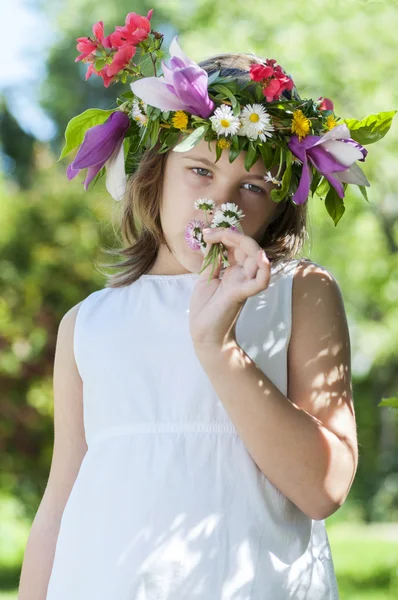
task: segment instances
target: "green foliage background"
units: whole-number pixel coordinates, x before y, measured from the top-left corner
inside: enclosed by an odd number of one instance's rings
[[[103,276],[95,269],[94,261],[110,261],[99,249],[116,244],[118,208],[107,194],[102,181],[89,193],[84,193],[79,177],[69,183],[64,172],[71,157],[57,163],[66,124],[75,115],[90,107],[109,109],[125,86],[104,88],[99,77],[84,81],[85,66],[74,62],[76,37],[90,34],[92,23],[103,19],[107,35],[131,10],[143,15],[154,7],[153,27],[165,34],[164,49],[178,33],[179,44],[197,62],[214,53],[252,51],[266,58],[276,58],[294,80],[302,97],[327,97],[333,99],[337,116],[360,119],[371,113],[398,109],[398,82],[396,34],[398,27],[398,3],[367,0],[334,1],[304,0],[300,2],[219,0],[131,2],[99,3],[93,0],[71,0],[55,3],[41,2],[59,35],[47,59],[47,74],[41,86],[41,104],[56,123],[59,131],[50,144],[39,143],[23,132],[4,102],[0,107],[0,141],[3,151],[16,161],[15,173],[2,173],[0,188],[0,493],[17,498],[28,522],[33,518],[46,483],[52,453],[52,371],[58,323],[68,309],[104,283]],[[397,187],[398,127],[397,118],[383,141],[369,147],[368,157],[362,167],[371,184],[366,203],[355,186],[348,188],[345,200],[346,212],[336,228],[318,197],[310,199],[310,239],[303,253],[326,268],[336,277],[343,294],[351,335],[353,387],[360,447],[358,473],[349,497],[358,518],[367,521],[398,521],[398,479],[397,420],[392,409],[377,406],[382,398],[396,395],[398,388],[398,192]]]

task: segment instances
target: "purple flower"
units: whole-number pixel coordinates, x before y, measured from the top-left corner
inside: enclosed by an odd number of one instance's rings
[[[303,164],[302,174],[298,188],[293,197],[293,202],[298,205],[304,204],[307,200],[309,194],[312,174],[308,162],[308,158],[315,167],[329,182],[335,189],[340,198],[344,198],[343,182],[366,186],[370,186],[366,177],[358,165],[354,164],[356,160],[364,161],[367,154],[367,150],[350,138],[350,133],[346,123],[334,127],[322,136],[315,136],[307,135],[300,143],[296,134],[291,137],[288,146],[291,151]]]
[[[169,67],[162,61],[163,76],[157,77],[144,77],[135,81],[130,84],[133,93],[149,105],[159,108],[163,111],[173,111],[182,110],[202,118],[208,118],[215,108],[215,104],[208,95],[208,73],[197,64],[187,57],[178,44],[178,36],[175,36],[170,44],[169,51],[171,58]]]
[[[108,161],[112,165],[119,162],[117,158],[120,152],[125,134],[130,125],[130,120],[127,114],[120,111],[115,111],[109,117],[105,123],[98,125],[92,127],[86,131],[84,139],[74,159],[69,165],[67,169],[67,175],[69,180],[73,179],[82,169],[88,168],[84,184],[85,191],[92,180]]]

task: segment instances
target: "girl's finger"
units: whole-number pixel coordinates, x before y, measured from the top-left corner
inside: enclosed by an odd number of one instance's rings
[[[260,249],[260,247],[256,241],[251,237],[229,228],[219,227],[211,228],[210,233],[203,229],[204,240],[213,243],[222,242],[227,246],[238,246],[248,255],[254,256]]]

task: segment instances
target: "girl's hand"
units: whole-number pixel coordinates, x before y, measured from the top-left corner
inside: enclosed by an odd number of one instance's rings
[[[220,280],[221,258],[218,265],[214,270],[212,278],[208,281],[212,267],[211,263],[202,271],[192,293],[190,303],[190,333],[196,349],[220,349],[227,343],[235,340],[235,323],[248,297],[252,296],[267,288],[270,280],[270,263],[264,252],[253,238],[229,228],[218,227],[211,229],[210,234],[203,231],[204,239],[210,249],[210,244],[222,242],[228,250],[228,261],[230,265],[225,270]]]

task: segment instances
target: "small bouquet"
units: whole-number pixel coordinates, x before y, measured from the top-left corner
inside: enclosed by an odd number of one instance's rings
[[[215,204],[212,199],[200,198],[194,202],[194,209],[203,211],[205,215],[206,223],[201,220],[194,219],[189,222],[185,231],[185,239],[189,247],[194,250],[200,250],[205,256],[203,264],[200,273],[212,262],[212,267],[208,282],[211,280],[214,270],[218,267],[220,258],[223,268],[230,266],[228,259],[228,249],[222,242],[213,244],[207,253],[207,244],[204,240],[202,231],[206,226],[214,228],[219,227],[229,228],[244,233],[240,221],[245,216],[235,203],[223,203],[220,209],[215,212]],[[213,220],[209,223],[207,213],[213,214]]]

